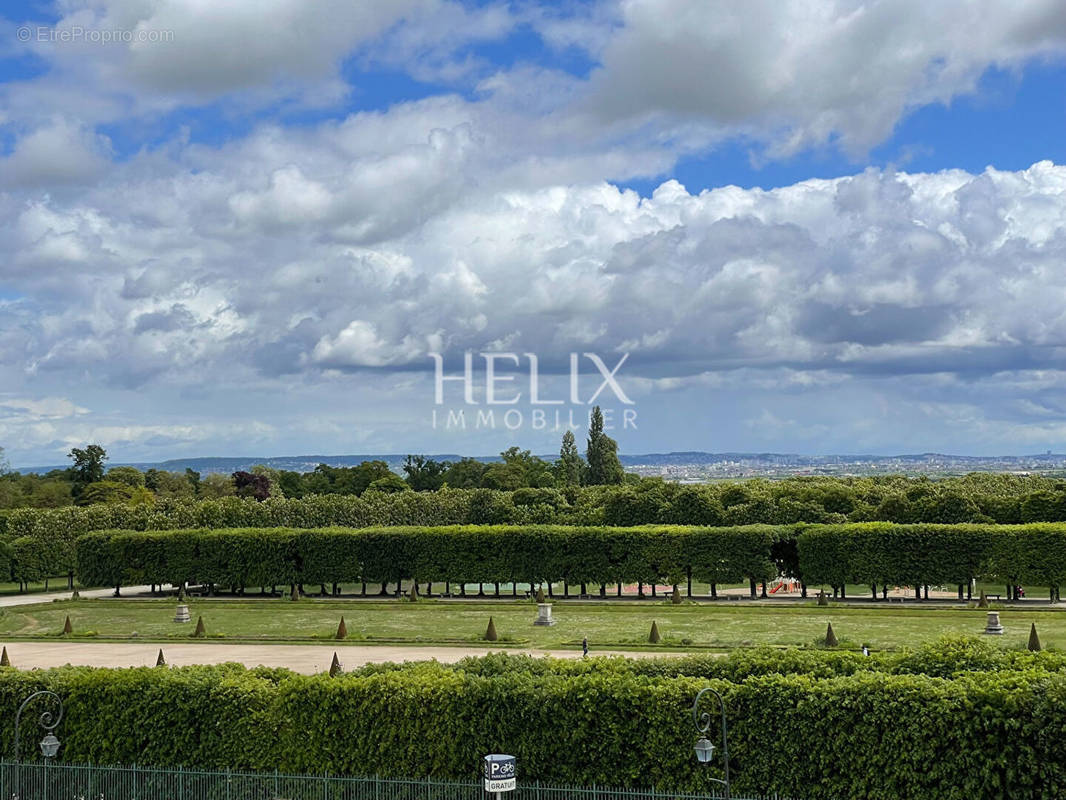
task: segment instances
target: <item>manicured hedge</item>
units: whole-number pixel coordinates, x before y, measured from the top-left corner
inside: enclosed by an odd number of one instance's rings
[[[1008,584],[1028,584],[1057,587],[1066,582],[1066,526],[1059,524],[1035,524],[1011,526],[979,525],[895,525],[888,523],[810,526],[798,536],[799,572],[809,584],[943,585],[966,584],[978,577],[1001,580]]]
[[[115,585],[135,583],[208,583],[236,589],[294,583],[389,582],[414,579],[423,582],[560,582],[596,584],[623,582],[684,582],[690,576],[700,582],[732,582],[769,579],[777,570],[769,555],[774,537],[788,532],[767,526],[728,528],[659,527],[623,528],[546,526],[456,526],[439,528],[281,529],[196,530],[168,532],[94,532],[77,539],[78,577],[87,585]]]
[[[768,674],[731,682],[688,677],[650,677],[619,671],[595,671],[574,675],[520,671],[487,675],[426,662],[403,670],[370,674],[299,676],[280,670],[245,670],[237,666],[111,670],[72,668],[24,673],[0,669],[0,746],[11,749],[13,713],[19,701],[41,687],[58,692],[66,701],[66,714],[58,732],[64,760],[291,772],[475,778],[481,755],[503,751],[517,755],[522,780],[704,791],[719,768],[698,768],[692,750],[691,702],[701,687],[712,685],[724,695],[728,713],[734,793],[774,793],[817,800],[1007,797],[1018,800],[1066,794],[1066,768],[1060,747],[1066,732],[1066,675],[1039,670],[967,673],[952,679],[868,671],[838,677]],[[35,745],[32,737],[23,737],[27,757]]]
[[[804,675],[811,678],[841,677],[863,672],[880,672],[890,674],[918,674],[933,677],[951,678],[961,673],[1019,671],[1066,672],[1066,652],[1009,650],[990,643],[986,637],[946,636],[912,650],[875,652],[868,656],[856,651],[764,647],[736,649],[727,654],[699,654],[632,659],[617,656],[580,659],[560,659],[502,652],[462,659],[449,666],[453,669],[477,675],[488,676],[525,672],[540,675],[626,674],[656,678],[693,677],[739,682],[755,676],[772,675]],[[412,662],[369,664],[355,671],[362,675],[412,669]]]
[[[405,580],[462,583],[567,581],[571,584],[658,583],[761,581],[785,573],[813,585],[965,585],[975,577],[1056,588],[1066,581],[1066,525],[893,525],[884,522],[843,525],[710,527],[646,526],[635,528],[552,526],[479,526],[300,529],[289,528],[147,532],[127,531],[95,532],[76,539],[78,578],[87,585],[199,582],[235,589],[293,583],[394,582]],[[20,554],[27,552],[41,564],[51,557],[69,569],[68,553],[38,552],[31,536],[15,540],[15,572],[23,570]]]

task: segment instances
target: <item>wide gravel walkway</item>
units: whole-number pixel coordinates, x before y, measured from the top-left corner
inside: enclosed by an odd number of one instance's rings
[[[371,663],[413,661],[434,659],[444,663],[451,663],[469,656],[483,655],[500,649],[469,647],[411,647],[346,645],[339,643],[316,645],[290,645],[187,643],[162,644],[117,642],[113,643],[15,641],[5,644],[12,666],[20,669],[47,668],[69,664],[102,667],[154,666],[160,647],[168,664],[176,666],[238,662],[250,667],[258,666],[281,667],[308,674],[328,670],[335,650],[345,670]],[[507,649],[502,652],[580,659],[582,652],[573,650],[555,651]],[[682,653],[594,651],[593,655],[624,655],[634,657],[677,655]]]

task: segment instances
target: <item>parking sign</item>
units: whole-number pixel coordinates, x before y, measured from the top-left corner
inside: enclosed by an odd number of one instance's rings
[[[499,792],[515,790],[516,784],[516,758],[510,755],[502,754],[491,754],[484,757],[483,761],[484,779],[484,786],[486,792]]]

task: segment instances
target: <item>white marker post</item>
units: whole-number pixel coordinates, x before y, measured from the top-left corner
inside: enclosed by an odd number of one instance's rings
[[[513,791],[516,787],[516,758],[510,755],[500,754],[491,754],[484,757],[483,761],[484,779],[484,791],[495,793],[497,800],[499,800],[502,792]]]

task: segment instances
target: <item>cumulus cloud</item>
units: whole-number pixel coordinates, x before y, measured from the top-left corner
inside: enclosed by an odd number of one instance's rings
[[[972,92],[986,68],[1013,69],[1033,59],[1066,51],[1066,8],[1055,0],[1031,0],[1021,3],[974,3],[964,0],[931,3],[916,0],[876,3],[842,0],[811,5],[803,0],[763,0],[729,5],[687,0],[629,0],[621,5],[622,23],[599,53],[602,65],[593,76],[589,108],[609,120],[639,120],[659,115],[658,125],[692,119],[709,124],[708,137],[745,133],[767,140],[775,153],[790,153],[837,137],[850,152],[861,152],[884,139],[907,110]]]
[[[272,169],[246,170],[246,158],[261,164],[265,151],[258,137],[201,161],[196,172],[176,172],[166,183],[136,163],[80,196],[35,200],[10,222],[6,262],[49,267],[13,271],[13,283],[38,314],[28,333],[23,321],[0,322],[0,334],[29,337],[23,350],[2,356],[9,367],[64,371],[89,364],[101,380],[129,386],[161,379],[192,383],[210,374],[272,376],[329,369],[411,367],[434,348],[454,353],[496,344],[541,354],[548,368],[564,367],[569,351],[633,352],[628,370],[651,378],[680,377],[742,367],[830,370],[851,374],[991,374],[1013,364],[1032,369],[1060,368],[1066,327],[1060,264],[1066,253],[1066,168],[1043,162],[1019,172],[912,174],[873,170],[833,180],[812,180],[770,191],[730,187],[694,194],[668,180],[649,199],[602,182],[505,190],[468,160],[462,135],[431,131],[422,145],[399,140],[373,158],[346,153],[379,118],[369,117],[311,135],[271,133]],[[386,198],[390,181],[401,187],[402,205]],[[457,188],[442,199],[435,188],[455,177]],[[382,208],[373,208],[372,193],[382,191]]]
[[[12,153],[0,161],[0,185],[15,186],[53,185],[84,182],[100,175],[109,166],[109,143],[106,137],[94,133],[85,125],[63,118],[56,118],[31,131],[26,132],[17,139]]]

